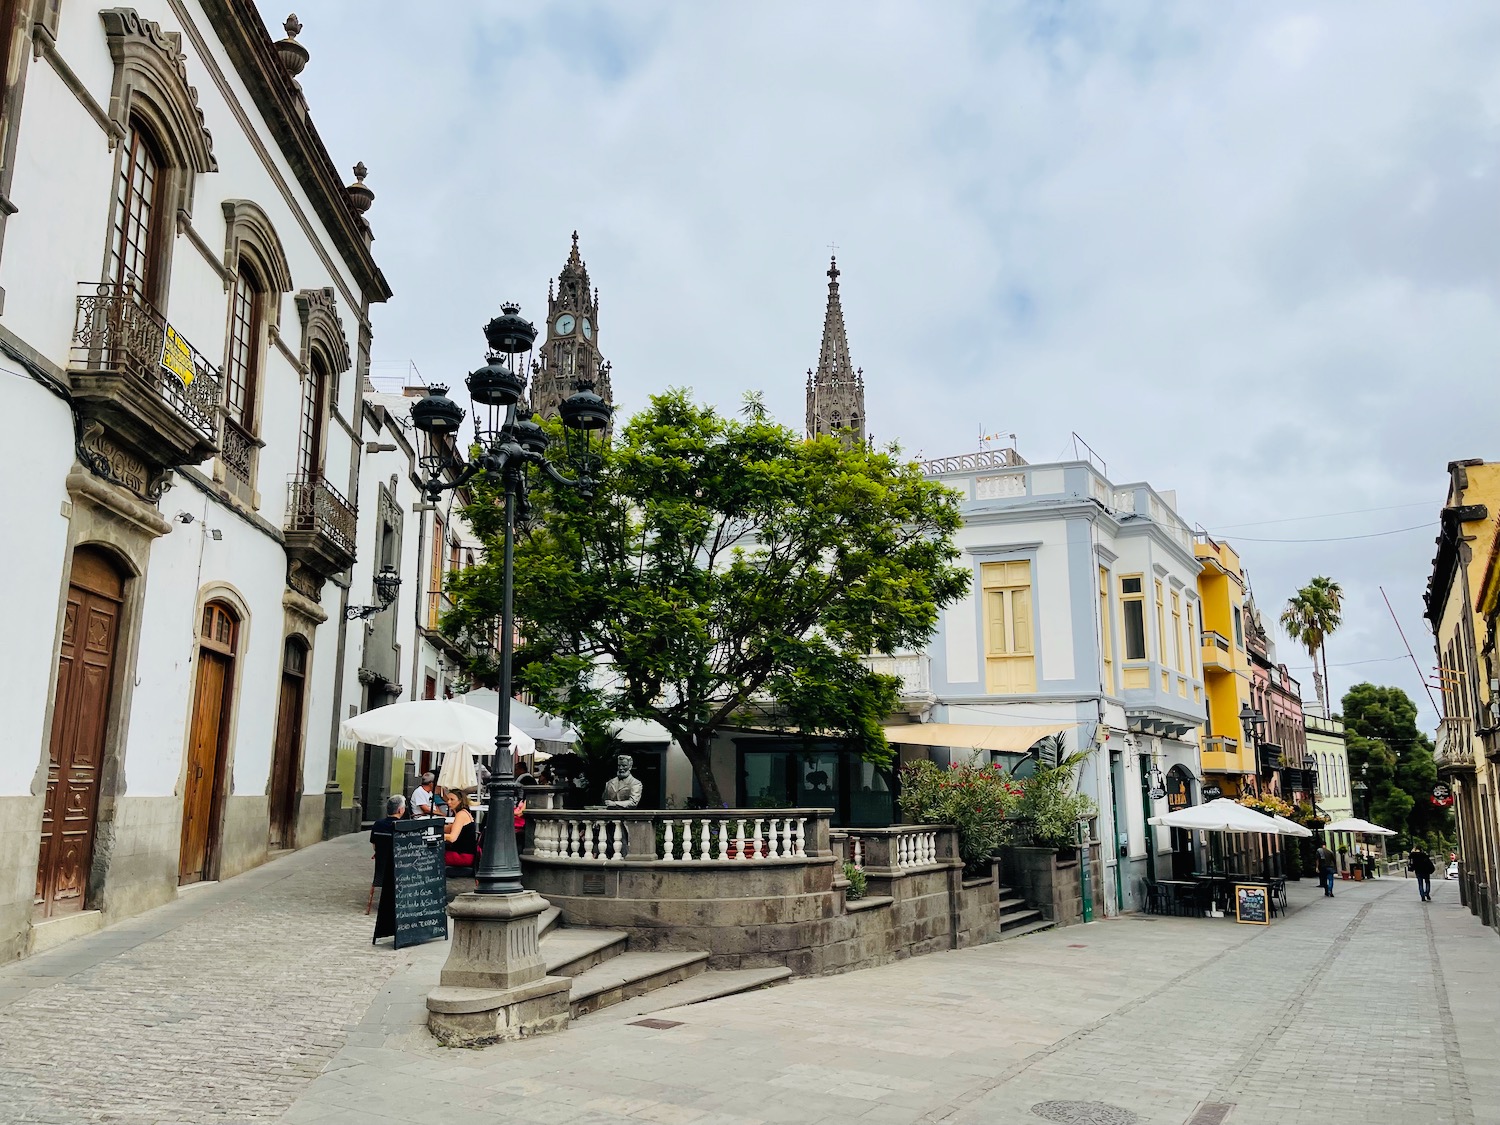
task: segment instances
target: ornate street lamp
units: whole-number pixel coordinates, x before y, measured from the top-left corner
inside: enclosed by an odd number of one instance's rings
[[[346,606],[345,611],[346,622],[358,619],[366,620],[387,608],[395,601],[402,580],[393,566],[387,563],[374,578],[373,583],[377,604],[362,606]]]
[[[540,471],[555,483],[577,489],[584,498],[592,498],[595,482],[593,476],[613,409],[585,382],[560,405],[567,457],[579,474],[575,479],[564,475],[545,455],[550,439],[534,418],[518,416],[517,405],[523,395],[536,328],[519,315],[519,306],[509,302],[484,328],[489,347],[486,364],[465,379],[474,409],[475,456],[465,462],[456,444],[466,412],[447,397],[447,386],[435,385],[410,408],[413,424],[422,435],[421,464],[428,474],[425,493],[435,503],[444,491],[458,488],[481,476],[504,489],[502,612],[495,771],[491,774],[481,859],[476,872],[476,891],[482,895],[516,894],[523,890],[513,823],[517,793],[510,739],[513,642],[513,542],[517,513],[527,511],[531,470]]]

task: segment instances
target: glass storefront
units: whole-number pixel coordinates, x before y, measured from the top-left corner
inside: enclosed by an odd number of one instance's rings
[[[892,770],[867,763],[853,752],[829,745],[807,747],[800,743],[770,739],[745,739],[736,741],[739,761],[737,803],[744,808],[833,808],[835,826],[862,827],[888,826],[900,820],[895,802]]]

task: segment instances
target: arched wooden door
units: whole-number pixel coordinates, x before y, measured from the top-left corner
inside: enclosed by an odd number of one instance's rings
[[[49,769],[35,897],[35,912],[43,918],[84,908],[91,859],[107,726],[112,704],[114,669],[124,591],[124,576],[107,554],[87,546],[74,551],[59,657],[52,728],[49,745]]]
[[[295,835],[302,791],[302,739],[307,667],[309,649],[300,637],[289,637],[285,645],[270,793],[270,843],[273,848],[290,848],[295,846]]]
[[[209,878],[216,845],[234,677],[234,668],[239,622],[231,609],[221,602],[212,602],[205,606],[199,642],[198,667],[189,742],[180,856],[179,881],[185,884]]]

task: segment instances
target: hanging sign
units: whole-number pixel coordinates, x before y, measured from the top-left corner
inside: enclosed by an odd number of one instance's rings
[[[1168,802],[1169,811],[1177,811],[1189,806],[1189,796],[1187,780],[1180,771],[1175,768],[1167,774],[1166,783],[1166,795]],[[1205,797],[1209,787],[1204,787]]]
[[[1223,794],[1222,788],[1217,784],[1205,784],[1202,788],[1202,796],[1205,801],[1210,801],[1220,798]]]
[[[1243,924],[1269,925],[1268,897],[1268,889],[1265,885],[1255,884],[1235,884],[1236,922]]]
[[[160,366],[173,374],[186,386],[190,385],[196,373],[192,358],[192,350],[185,340],[168,324],[164,330]]]
[[[1443,784],[1438,784],[1433,787],[1431,801],[1434,806],[1446,808],[1455,802],[1450,788]]]

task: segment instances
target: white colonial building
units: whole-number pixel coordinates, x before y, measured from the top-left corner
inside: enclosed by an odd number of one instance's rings
[[[1079,785],[1100,807],[1091,830],[1102,855],[1103,886],[1092,889],[1096,909],[1111,914],[1143,906],[1143,883],[1150,872],[1163,879],[1194,863],[1192,835],[1148,826],[1149,817],[1167,811],[1170,791],[1177,803],[1198,801],[1200,774],[1198,731],[1204,720],[1204,688],[1198,640],[1201,619],[1191,532],[1174,510],[1174,497],[1143,483],[1114,485],[1090,462],[1028,465],[1010,448],[924,463],[927,476],[959,491],[965,524],[954,539],[974,577],[971,595],[945,610],[928,652],[875,659],[875,666],[904,676],[908,711],[926,728],[886,730],[906,760],[921,745],[941,760],[968,760],[979,744],[998,761],[1013,761],[1042,737],[1057,733],[1065,739],[1062,753],[1090,750]],[[970,737],[965,727],[1000,728]]]
[[[339,719],[354,705],[340,671],[363,626],[345,622],[345,606],[372,600],[367,565],[356,566],[356,486],[364,443],[360,397],[370,346],[369,308],[391,294],[372,257],[363,167],[346,186],[313,126],[296,76],[309,59],[294,18],[275,42],[249,0],[142,0],[137,8],[0,2],[0,407],[12,423],[0,455],[7,524],[17,532],[0,562],[10,600],[0,699],[8,734],[0,754],[0,960],[174,897],[180,884],[225,877],[262,861],[272,852],[321,839],[341,805],[331,752]]]

